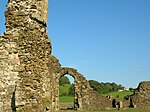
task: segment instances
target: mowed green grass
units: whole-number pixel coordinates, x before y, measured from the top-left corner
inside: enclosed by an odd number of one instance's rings
[[[61,96],[60,98],[59,96],[59,100],[61,103],[65,102],[63,103],[69,102],[73,102],[74,101],[74,97],[72,96]]]
[[[68,110],[61,110],[57,112],[150,112],[150,110],[111,110],[107,111],[103,110],[95,111],[84,111],[86,110],[82,111],[78,111]]]
[[[105,96],[109,95],[118,100],[123,100],[124,97],[128,95],[132,95],[134,93],[130,91],[119,91],[117,92],[113,92],[103,95]]]
[[[119,92],[113,92],[108,94],[104,94],[104,96],[105,96],[109,95],[118,100],[123,100],[123,99],[125,96],[133,94],[133,92],[129,91],[123,91]],[[74,101],[74,97],[72,96],[60,96],[59,99],[60,102],[73,102]],[[63,87],[61,89],[63,90],[60,90],[64,92],[67,91],[67,89],[63,89]],[[150,111],[149,110],[149,112],[150,112]]]
[[[64,94],[67,95],[68,92],[71,85],[69,84],[65,84],[64,86],[60,86],[59,89],[59,96],[60,94],[59,100],[62,104],[63,101],[64,103],[69,102],[73,102],[74,101],[74,97],[72,96],[63,96]]]
[[[83,110],[85,111],[80,111],[66,110],[60,110],[56,112],[150,112],[150,110],[112,110],[106,111],[106,110],[92,111],[87,111]],[[133,92],[127,91],[122,91],[120,92],[114,92],[107,94],[106,94],[103,96],[110,95],[114,97],[112,98],[115,98],[119,100],[122,100],[125,96],[133,94]],[[60,104],[61,103],[69,103],[74,101],[74,97],[72,96],[63,96],[59,97]],[[69,85],[65,85],[65,86],[60,88],[61,93],[64,93],[68,91],[69,90],[65,88],[69,88]]]

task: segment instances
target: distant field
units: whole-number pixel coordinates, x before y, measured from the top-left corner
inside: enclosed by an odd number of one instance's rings
[[[74,104],[70,103],[74,101],[74,97],[72,96],[61,96],[60,98],[59,96],[60,106],[64,109],[66,109],[66,107],[72,107],[73,105]],[[96,111],[80,111],[66,110],[60,110],[56,112],[150,112],[150,110],[117,110],[103,111],[102,110]],[[125,96],[133,94],[133,92],[127,91],[123,91],[121,92],[113,92],[108,94],[104,94],[104,96],[109,95],[113,96],[113,98],[115,98],[119,100],[122,100]],[[61,87],[61,93],[64,93],[68,90],[64,88],[66,88],[66,87]],[[69,89],[69,85],[67,85],[67,89],[68,87]]]
[[[110,95],[114,98],[118,100],[122,100],[125,96],[133,94],[133,92],[127,91],[123,91],[121,92],[113,92],[108,94],[104,94],[104,96]],[[60,102],[73,102],[74,98],[73,96],[60,96],[59,98]],[[62,91],[66,91],[66,89],[62,89]],[[150,112],[150,111],[149,110],[149,112]]]
[[[130,91],[122,91],[118,92],[113,92],[103,95],[105,96],[109,95],[116,99],[121,100],[125,97],[125,96],[130,95],[134,93]]]

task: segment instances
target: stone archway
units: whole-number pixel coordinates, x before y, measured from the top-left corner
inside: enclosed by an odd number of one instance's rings
[[[111,108],[111,100],[110,100],[103,96],[99,95],[99,93],[95,92],[90,86],[88,81],[86,80],[84,76],[79,73],[76,69],[72,68],[61,68],[60,66],[60,69],[52,75],[54,75],[54,83],[52,95],[52,108],[55,110],[59,110],[59,81],[60,77],[64,76],[64,75],[68,74],[74,78],[74,87],[75,91],[74,104],[74,109],[79,110],[92,110],[90,109],[97,110],[103,110]]]
[[[54,102],[55,100],[54,104],[58,106],[55,106],[58,108],[55,110],[59,110],[59,81],[60,77],[61,77],[67,74],[68,75],[72,76],[74,79],[74,87],[75,91],[74,100],[74,109],[77,110],[82,110],[82,95],[81,91],[82,92],[80,89],[84,86],[84,83],[82,83],[87,81],[85,79],[76,69],[72,68],[61,68],[63,69],[59,70],[58,74],[57,74],[55,86],[56,86],[55,96],[54,100],[55,98]]]

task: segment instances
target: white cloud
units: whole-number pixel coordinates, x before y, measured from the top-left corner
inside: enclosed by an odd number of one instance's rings
[[[143,67],[144,66],[140,64],[136,64],[133,66],[137,69],[139,69]]]

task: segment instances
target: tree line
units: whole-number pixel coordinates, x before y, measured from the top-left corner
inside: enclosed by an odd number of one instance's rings
[[[94,89],[93,90],[98,92],[99,93],[104,94],[112,92],[115,92],[119,90],[123,90],[125,87],[122,86],[122,85],[114,83],[115,82],[110,83],[110,82],[103,83],[105,82],[100,82],[93,80],[89,80],[89,82],[90,86]]]
[[[89,80],[89,82],[90,86],[94,89],[93,90],[101,94],[106,94],[111,92],[115,92],[121,89],[122,91],[125,87],[122,86],[122,85],[114,83],[115,82],[110,83],[110,82],[103,83],[105,82],[99,82],[95,80]],[[68,89],[68,93],[66,93],[66,95],[73,96],[74,94],[74,84],[71,84],[69,80],[66,76],[64,76],[60,78],[59,82],[59,86],[65,86],[66,84],[70,84],[70,88]]]

